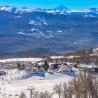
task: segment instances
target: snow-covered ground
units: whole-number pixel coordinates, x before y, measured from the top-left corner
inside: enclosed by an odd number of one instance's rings
[[[46,72],[45,73],[45,77],[38,75],[34,75],[33,73],[24,71],[20,71],[17,69],[13,69],[9,70],[3,70],[6,71],[7,75],[3,76],[0,76],[0,98],[19,98],[20,93],[24,92],[26,94],[27,98],[29,98],[29,91],[27,90],[29,86],[30,88],[31,86],[35,88],[35,91],[42,92],[47,91],[53,93],[53,89],[54,85],[58,84],[59,83],[63,83],[64,81],[68,81],[73,78],[72,77],[71,75],[67,73],[68,74],[63,74],[56,72],[53,73],[55,74],[50,74]],[[53,98],[55,98],[54,96]],[[58,98],[57,96],[56,98]]]
[[[13,62],[18,61],[16,62],[21,61],[22,61],[35,62],[33,63],[40,61],[42,61],[42,58],[11,58],[7,59],[0,59],[0,63],[11,62]]]
[[[34,63],[40,61],[42,61],[44,59],[40,57],[39,58],[31,57],[33,58],[29,57],[31,58],[14,58],[4,59],[0,59],[0,63],[13,62],[23,61],[34,62]],[[63,56],[50,56],[51,59],[58,59],[63,58],[67,58],[80,57],[78,56],[65,56],[67,57]]]

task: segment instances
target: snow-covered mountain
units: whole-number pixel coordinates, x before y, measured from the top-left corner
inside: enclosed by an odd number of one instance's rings
[[[62,5],[59,6],[53,9],[49,9],[31,8],[19,8],[7,6],[1,6],[0,9],[0,52],[6,54],[6,53],[21,52],[30,50],[30,52],[31,54],[33,50],[34,53],[61,53],[67,51],[72,51],[90,48],[93,48],[98,47],[98,9],[96,8],[92,8],[88,10],[81,10],[83,11],[77,10],[71,10]]]
[[[24,7],[22,8],[18,8],[10,6],[0,6],[0,11],[2,11],[14,13],[19,13],[17,14],[22,13],[30,13],[36,11],[45,12],[49,13],[48,12],[55,14],[64,14],[68,13],[66,14],[79,12],[83,13],[87,13],[90,14],[88,13],[93,14],[93,12],[97,14],[98,14],[98,8],[91,8],[87,10],[72,10],[68,8],[61,4],[61,5],[58,6],[53,9],[47,9],[33,8],[28,8]]]
[[[42,11],[42,9],[38,8],[30,8],[22,7],[24,8],[19,8],[8,6],[0,6],[0,11],[10,12],[13,13],[17,13],[15,14],[20,13],[26,13],[26,12],[30,13],[34,11]]]

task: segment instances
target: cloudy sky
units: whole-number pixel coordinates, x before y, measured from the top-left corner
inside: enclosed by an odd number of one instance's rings
[[[10,6],[23,7],[27,7],[32,8],[32,7],[47,8],[52,8],[59,5],[60,4],[62,4],[69,8],[74,9],[87,9],[93,7],[98,7],[98,0],[0,0],[0,6],[5,6],[6,5]]]

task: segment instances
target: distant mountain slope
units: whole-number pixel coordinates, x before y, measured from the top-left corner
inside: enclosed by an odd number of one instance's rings
[[[18,8],[6,6],[4,7],[1,6],[0,9],[0,52],[3,53],[16,53],[30,50],[34,51],[36,50],[39,54],[39,50],[42,53],[62,53],[66,51],[74,51],[84,49],[93,48],[98,47],[98,9],[96,8],[91,8],[90,10],[80,11],[70,10],[62,5],[58,7],[57,7],[54,9],[40,9],[34,8],[30,9],[26,8]],[[45,51],[41,51],[41,49],[45,49]]]

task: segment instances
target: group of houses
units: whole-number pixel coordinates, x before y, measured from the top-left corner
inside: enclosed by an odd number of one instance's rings
[[[19,70],[23,70],[35,72],[35,73],[41,71],[54,72],[52,71],[64,72],[68,72],[72,71],[72,69],[73,65],[66,63],[52,63],[54,62],[51,63],[47,61],[42,61],[37,63],[30,65],[32,66],[27,66],[18,64],[17,67]]]
[[[17,65],[17,69],[22,70],[24,70],[28,72],[35,72],[33,73],[42,72],[47,72],[51,73],[55,71],[58,72],[62,73],[65,72],[70,72],[75,71],[72,69],[78,69],[84,71],[88,71],[98,73],[98,67],[96,65],[92,64],[91,65],[81,64],[80,65],[78,64],[69,63],[63,62],[50,62],[46,60],[44,60],[34,63],[32,63],[29,67],[27,63],[25,64],[18,63]],[[6,72],[4,71],[0,71],[0,76],[5,75],[6,75]]]
[[[55,71],[58,72],[62,73],[65,72],[71,72],[75,70],[73,69],[77,69],[83,71],[93,72],[98,73],[98,66],[93,64],[89,65],[85,64],[76,64],[63,62],[57,63],[59,62],[52,62],[44,61],[40,61],[42,62],[38,62],[34,64],[33,64],[30,66],[18,65],[17,68],[21,70],[22,69],[27,71],[34,72],[34,73],[43,71],[47,72],[51,72],[50,73]]]

